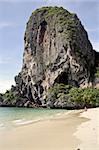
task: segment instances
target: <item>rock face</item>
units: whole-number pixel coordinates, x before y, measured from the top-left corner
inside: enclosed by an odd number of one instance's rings
[[[92,86],[93,82],[93,73],[95,65],[95,53],[90,42],[86,31],[78,18],[76,14],[71,13],[61,7],[44,7],[33,12],[27,24],[24,39],[24,47],[23,62],[22,69],[18,76],[15,77],[16,85],[16,91],[25,96],[30,101],[36,103],[40,105],[45,105],[46,94],[51,86],[57,83],[69,84],[78,87],[87,87]]]
[[[94,86],[99,89],[99,52],[95,52],[95,75]]]

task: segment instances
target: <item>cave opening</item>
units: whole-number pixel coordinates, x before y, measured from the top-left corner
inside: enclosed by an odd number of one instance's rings
[[[68,74],[65,72],[63,72],[56,78],[54,83],[63,84],[68,85]]]

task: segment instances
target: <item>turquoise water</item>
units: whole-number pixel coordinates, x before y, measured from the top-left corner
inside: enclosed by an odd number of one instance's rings
[[[25,108],[21,108],[9,107],[11,108],[7,107],[0,107],[0,130],[3,130],[8,129],[6,130],[13,128],[24,125],[26,125],[40,121],[46,119],[51,118],[51,117],[59,115],[63,113],[67,112],[67,110],[55,109],[41,109]]]

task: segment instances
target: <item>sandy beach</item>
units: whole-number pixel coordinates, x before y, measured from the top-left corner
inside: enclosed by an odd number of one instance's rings
[[[89,109],[86,111],[82,110],[78,110],[72,111],[68,114],[66,114],[66,113],[56,117],[38,122],[25,126],[18,127],[8,131],[0,131],[0,150],[77,150],[78,148],[81,150],[98,150],[99,146],[99,108],[94,108],[96,109]]]

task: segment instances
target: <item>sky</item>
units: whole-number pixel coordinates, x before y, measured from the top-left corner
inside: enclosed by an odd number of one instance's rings
[[[27,22],[31,14],[34,10],[43,6],[61,6],[65,8],[69,11],[77,14],[88,33],[89,39],[91,42],[95,50],[99,51],[99,1],[97,0],[0,0],[0,92],[4,92],[8,89],[10,89],[11,85],[14,84],[14,77],[21,71],[22,63],[22,59],[24,47],[24,34],[26,26],[26,22]]]

